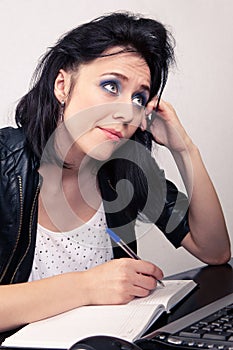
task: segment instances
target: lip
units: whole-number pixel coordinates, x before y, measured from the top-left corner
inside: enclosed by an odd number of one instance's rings
[[[114,130],[116,129],[107,128],[97,127],[104,132],[109,139],[116,140],[116,141],[122,138],[123,138],[123,136],[121,132]]]

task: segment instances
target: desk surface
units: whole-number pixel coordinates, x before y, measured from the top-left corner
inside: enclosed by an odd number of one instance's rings
[[[198,288],[193,291],[174,308],[170,314],[163,314],[153,325],[148,332],[149,333],[192,312],[233,292],[233,257],[228,264],[216,266],[208,266],[197,268],[181,273],[169,277],[166,279],[192,279],[198,284]]]

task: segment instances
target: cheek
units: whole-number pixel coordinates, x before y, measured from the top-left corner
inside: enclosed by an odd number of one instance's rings
[[[71,100],[66,106],[64,116],[65,119],[67,119],[79,114],[82,111],[90,107],[90,103],[87,99],[76,97],[76,98]]]
[[[136,118],[135,117],[131,124],[128,125],[127,130],[127,138],[129,138],[135,133],[138,128],[139,127],[140,127],[144,118],[140,116]]]
[[[136,125],[132,126],[129,126],[128,128],[127,137],[128,139],[131,138],[131,137],[136,131],[138,127],[139,126],[134,126]]]
[[[83,84],[78,84],[81,86],[76,86],[72,92],[71,95],[70,99],[68,100],[66,104],[64,118],[69,118],[81,112],[82,111],[86,110],[98,105],[100,103],[98,93],[97,95],[96,90],[89,88]]]

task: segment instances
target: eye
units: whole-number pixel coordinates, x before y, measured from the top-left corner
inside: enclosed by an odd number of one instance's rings
[[[112,81],[107,81],[109,82],[103,82],[101,83],[101,87],[108,92],[112,94],[118,94],[119,92],[119,87],[117,83]]]
[[[134,96],[133,96],[132,100],[135,105],[140,106],[145,106],[146,104],[146,99],[144,95],[142,94],[138,94]]]

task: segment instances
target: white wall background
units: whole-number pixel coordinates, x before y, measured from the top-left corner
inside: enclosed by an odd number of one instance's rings
[[[233,0],[101,0],[97,1],[89,0],[0,0],[0,82],[1,86],[0,101],[0,127],[13,123],[13,112],[16,101],[27,92],[31,77],[39,57],[65,32],[82,23],[108,12],[116,10],[129,10],[151,16],[167,25],[175,36],[177,44],[176,50],[177,66],[170,76],[164,97],[174,105],[183,124],[199,148],[220,198],[231,237],[233,237],[233,186],[232,182],[233,166],[233,141],[231,137],[233,132],[233,117],[232,113],[233,101]],[[140,254],[145,258],[158,264],[167,275],[201,265],[201,263],[181,249],[176,250],[154,229],[150,225],[139,229]],[[156,154],[160,161],[167,168],[167,176],[176,181],[177,185],[183,187],[179,176],[173,166],[172,160],[166,151],[159,149]]]

